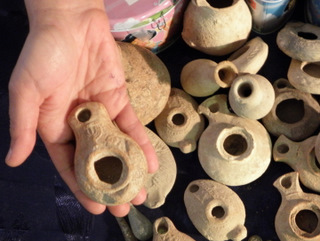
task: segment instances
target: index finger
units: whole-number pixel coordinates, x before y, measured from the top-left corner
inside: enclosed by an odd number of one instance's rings
[[[157,156],[153,146],[152,145],[145,130],[145,128],[139,120],[134,111],[130,103],[128,102],[119,113],[115,119],[116,122],[119,128],[134,139],[142,149],[145,155],[148,162],[148,169],[151,174],[157,171],[159,166]]]

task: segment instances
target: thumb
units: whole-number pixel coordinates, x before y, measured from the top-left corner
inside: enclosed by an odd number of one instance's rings
[[[36,132],[37,124],[39,113],[39,105],[36,100],[38,95],[35,88],[28,85],[28,81],[21,81],[11,80],[9,84],[9,105],[10,127],[10,133],[11,139],[10,148],[7,155],[6,160],[7,165],[14,167],[18,166],[24,162],[33,150],[35,144],[36,138]]]

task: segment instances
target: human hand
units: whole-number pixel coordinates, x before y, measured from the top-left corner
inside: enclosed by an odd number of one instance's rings
[[[110,116],[121,130],[129,135],[140,145],[146,156],[150,173],[157,170],[158,164],[155,152],[146,134],[143,126],[139,121],[130,104],[125,84],[125,80],[118,48],[110,32],[108,19],[105,12],[102,0],[81,0],[69,1],[59,0],[55,1],[49,0],[38,1],[34,0],[26,0],[30,26],[30,31],[10,80],[9,86],[10,106],[10,125],[11,143],[6,162],[10,166],[17,166],[23,163],[30,154],[35,144],[37,130],[42,139],[57,170],[80,202],[89,212],[96,214],[102,213],[106,207],[91,200],[80,191],[75,178],[73,162],[75,148],[72,143],[73,134],[66,120],[69,113],[74,107],[83,102],[90,101],[96,101],[104,104]],[[125,216],[130,210],[129,204],[107,207],[114,216]],[[140,204],[145,200],[146,194],[143,189],[131,203]]]

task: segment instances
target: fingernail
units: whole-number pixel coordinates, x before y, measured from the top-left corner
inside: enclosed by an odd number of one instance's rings
[[[11,161],[10,160],[12,153],[12,149],[10,148],[5,159],[5,161],[7,164]]]

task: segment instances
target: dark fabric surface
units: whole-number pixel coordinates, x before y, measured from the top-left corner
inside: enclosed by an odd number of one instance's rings
[[[28,32],[28,22],[22,1],[9,0],[0,2],[0,144],[0,241],[17,240],[21,241],[28,240],[39,241],[46,240],[69,240],[120,241],[124,239],[114,217],[112,217],[108,211],[101,215],[94,216],[86,212],[73,197],[68,189],[61,180],[53,166],[42,142],[38,137],[34,151],[24,164],[16,168],[10,168],[5,165],[4,161],[9,145],[8,93],[7,86],[10,76]],[[247,216],[245,225],[248,231],[248,237],[257,234],[265,240],[278,240],[274,226],[274,218],[280,204],[281,198],[277,190],[273,187],[273,183],[279,176],[292,170],[286,165],[272,161],[268,169],[264,175],[252,183],[238,187],[232,187],[244,202]],[[206,240],[198,232],[188,218],[183,201],[183,196],[185,189],[190,182],[194,180],[208,177],[201,167],[196,152],[184,154],[175,148],[171,148],[176,160],[178,170],[176,182],[164,205],[158,209],[150,210],[142,205],[137,208],[152,221],[162,216],[166,216],[170,218],[179,230],[186,233],[198,241]],[[172,86],[181,88],[179,78],[182,67],[191,60],[199,58],[207,58],[218,62],[227,58],[227,56],[215,57],[206,55],[188,47],[180,38],[176,43],[158,55],[169,69],[172,79]],[[272,82],[279,78],[286,78],[290,58],[284,55],[278,48],[275,41],[276,33],[260,36],[269,44],[269,55],[266,63],[259,73],[267,78]],[[292,18],[304,21],[303,12],[304,1],[300,0]],[[258,34],[252,33],[250,39]],[[200,103],[203,99],[195,99]],[[149,127],[153,129],[152,123]]]

